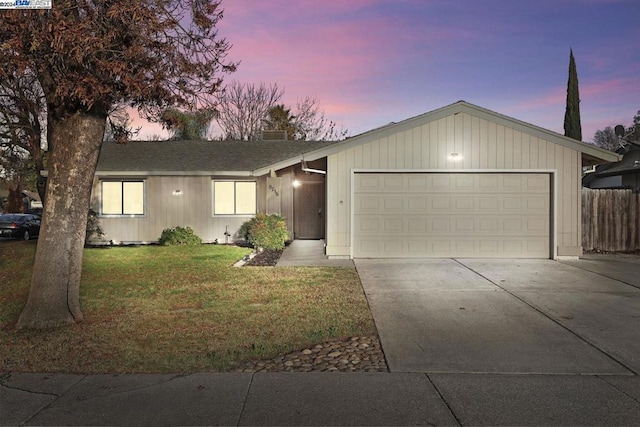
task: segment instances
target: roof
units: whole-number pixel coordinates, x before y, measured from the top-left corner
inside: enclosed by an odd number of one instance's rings
[[[596,168],[595,173],[598,177],[603,177],[633,173],[640,173],[640,145],[634,143],[630,143],[623,152],[622,160],[615,162],[601,165]]]
[[[372,130],[310,153],[305,154],[305,160],[315,160],[361,144],[428,123],[459,113],[465,113],[524,132],[566,147],[574,149],[582,153],[583,166],[615,161],[621,159],[617,154],[588,143],[581,142],[549,130],[533,125],[463,101],[459,101],[455,103],[397,123],[393,123]]]
[[[495,112],[463,101],[459,101],[455,103],[400,122],[389,124],[338,142],[290,141],[133,141],[123,145],[108,143],[103,144],[96,174],[101,175],[193,175],[262,176],[272,170],[278,170],[298,163],[302,160],[313,161],[350,148],[462,112],[505,126],[578,151],[582,154],[583,166],[619,161],[621,157],[617,154],[590,144],[578,141],[557,133]]]
[[[232,175],[240,176],[249,175],[261,175],[265,173],[255,174],[255,170],[270,170],[273,165],[287,159],[296,159],[294,163],[299,163],[303,154],[329,146],[336,142],[298,141],[271,141],[131,141],[125,144],[117,144],[110,142],[105,142],[102,147],[98,163],[96,174],[101,176],[114,175]]]

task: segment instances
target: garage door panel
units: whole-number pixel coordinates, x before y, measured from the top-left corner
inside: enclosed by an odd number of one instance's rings
[[[549,230],[549,218],[544,216],[534,217],[527,217],[513,216],[497,218],[493,217],[481,217],[470,215],[444,218],[437,216],[425,216],[420,217],[374,216],[363,217],[355,225],[354,229],[358,236],[372,238],[376,236],[409,238],[416,234],[422,237],[463,236],[470,234],[485,237],[489,236],[500,237],[525,236],[532,237],[547,237]]]
[[[451,253],[455,253],[455,257],[477,257],[480,252],[483,258],[526,258],[539,257],[539,253],[547,248],[547,240],[543,239],[524,242],[520,239],[471,239],[467,238],[457,239],[441,239],[435,238],[429,241],[414,239],[402,239],[394,238],[387,241],[382,241],[375,239],[361,241],[358,247],[353,248],[356,252],[361,253],[360,257],[367,258],[373,258],[380,257],[379,253],[384,253],[386,258],[427,257],[452,257]]]
[[[396,194],[355,194],[354,199],[354,214],[382,214],[389,213],[424,214],[439,214],[452,215],[469,213],[480,214],[531,214],[548,215],[550,211],[548,196],[534,195],[475,195],[471,194],[459,195],[449,195],[437,194],[428,196],[424,195],[417,196],[412,194],[404,197]]]
[[[388,174],[381,173],[363,174],[356,173],[354,183],[353,253],[355,257],[416,257],[421,256],[444,257],[531,257],[548,258],[550,253],[550,178],[548,174],[450,173],[422,173]],[[371,190],[375,188],[382,191],[375,193]],[[359,175],[369,175],[366,179]],[[391,189],[395,192],[384,192]]]

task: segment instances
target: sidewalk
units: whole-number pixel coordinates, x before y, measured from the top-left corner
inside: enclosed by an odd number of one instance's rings
[[[383,373],[344,374],[340,373],[205,373],[186,375],[119,375],[13,374],[0,389],[0,425],[135,425],[164,426],[189,425],[509,425],[638,425],[640,421],[640,382],[633,376],[528,375]]]

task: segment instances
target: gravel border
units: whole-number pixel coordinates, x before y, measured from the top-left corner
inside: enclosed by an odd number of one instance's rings
[[[234,371],[239,372],[389,372],[387,364],[378,338],[374,336],[368,337],[352,337],[345,340],[333,340],[305,349],[271,359],[246,362],[239,368]]]

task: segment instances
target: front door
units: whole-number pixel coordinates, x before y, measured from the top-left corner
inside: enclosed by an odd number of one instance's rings
[[[325,226],[325,188],[324,181],[301,181],[299,186],[294,189],[294,239],[320,239],[324,238]]]

